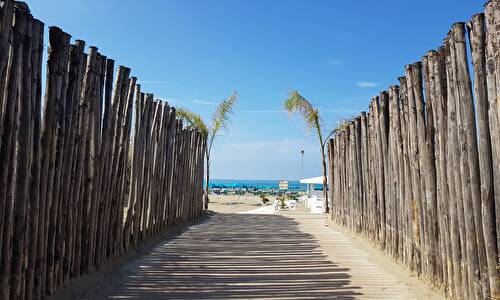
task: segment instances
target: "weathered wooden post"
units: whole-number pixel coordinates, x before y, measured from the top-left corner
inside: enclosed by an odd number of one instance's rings
[[[103,110],[103,119],[101,131],[100,155],[101,162],[99,170],[100,177],[98,189],[100,193],[99,215],[104,217],[98,218],[97,229],[97,247],[98,255],[97,260],[100,265],[107,257],[106,242],[108,240],[107,231],[109,200],[108,196],[109,186],[106,186],[109,175],[110,151],[112,144],[112,125],[113,107],[111,101],[112,97],[114,66],[114,60],[110,59],[106,59],[105,66],[105,80],[104,87]]]
[[[451,53],[452,61],[456,62],[451,66],[457,81],[455,92],[457,113],[458,134],[460,138],[460,166],[461,180],[466,231],[468,264],[469,279],[471,285],[471,291],[476,297],[481,298],[482,294],[481,287],[476,285],[476,282],[481,282],[480,269],[482,258],[484,258],[484,248],[480,246],[483,239],[481,230],[479,240],[475,226],[475,215],[473,207],[480,207],[480,205],[474,205],[479,199],[478,190],[479,186],[477,181],[479,174],[471,174],[471,170],[477,169],[473,166],[477,164],[477,151],[475,137],[475,127],[470,115],[470,110],[472,98],[467,62],[465,46],[465,23],[455,23],[452,30]],[[472,176],[478,176],[474,180]],[[470,130],[474,131],[473,135]]]
[[[427,238],[426,243],[429,278],[431,282],[442,279],[442,272],[440,252],[440,245],[438,239],[438,219],[436,170],[434,148],[434,113],[433,108],[435,99],[434,88],[434,79],[432,65],[429,65],[429,60],[433,60],[434,52],[430,51],[423,59],[423,75],[425,79],[425,104],[423,94],[419,92],[419,98],[417,102],[417,108],[419,112],[417,116],[419,135],[422,141],[422,157],[423,175],[425,185],[426,231]]]
[[[5,299],[9,299],[10,288],[11,262],[12,252],[11,247],[13,227],[13,201],[12,197],[15,186],[14,170],[15,156],[15,149],[17,141],[17,135],[16,120],[19,109],[18,104],[18,86],[20,74],[20,65],[22,62],[22,45],[25,33],[26,13],[16,7],[16,12],[17,16],[14,17],[12,33],[12,42],[9,52],[9,63],[5,72],[9,75],[6,78],[2,111],[3,125],[2,129],[3,133],[0,154],[1,159],[0,164],[0,201],[2,217],[2,241],[0,255],[0,295]]]
[[[447,37],[446,44],[446,57],[447,89],[448,104],[447,108],[448,132],[447,136],[449,145],[448,150],[448,158],[450,162],[448,165],[448,179],[450,182],[449,186],[450,198],[454,203],[451,204],[457,213],[457,222],[459,230],[461,258],[460,268],[462,275],[462,282],[461,284],[464,294],[469,295],[469,276],[467,264],[468,264],[466,247],[465,230],[465,223],[462,196],[461,181],[461,174],[459,171],[459,160],[460,154],[458,146],[457,121],[457,115],[455,89],[455,77],[453,69],[454,62],[451,53],[453,47],[450,42],[450,36]]]
[[[495,215],[495,205],[493,184],[492,151],[488,112],[489,108],[488,97],[486,55],[486,31],[484,14],[476,14],[468,25],[473,67],[474,67],[474,91],[476,102],[479,132],[479,165],[481,188],[481,198],[482,228],[484,235],[489,281],[492,299],[500,297],[500,281],[497,267],[498,265],[498,252],[496,240]]]
[[[413,271],[416,267],[414,251],[414,234],[415,230],[418,226],[414,217],[413,203],[413,199],[411,163],[411,155],[409,141],[409,125],[408,127],[409,110],[408,103],[406,77],[399,77],[400,86],[399,91],[400,118],[402,142],[402,149],[404,180],[402,182],[404,186],[403,211],[407,215],[404,217],[405,237],[405,250],[403,255],[405,264]]]
[[[31,102],[32,112],[31,116],[33,124],[33,131],[31,136],[32,142],[32,154],[31,177],[29,191],[29,215],[28,219],[29,233],[28,232],[29,240],[26,279],[26,299],[30,299],[37,298],[35,291],[35,279],[39,265],[37,259],[37,250],[39,239],[38,234],[39,226],[40,200],[39,196],[40,184],[40,157],[41,151],[40,147],[41,135],[41,95],[42,91],[41,82],[42,55],[43,49],[43,28],[44,24],[40,21],[35,19],[32,23],[33,29],[32,60],[32,81]]]
[[[10,283],[10,299],[20,299],[24,293],[23,288],[25,277],[24,261],[28,258],[25,251],[28,240],[26,224],[29,185],[31,177],[30,174],[30,169],[32,162],[32,146],[30,138],[33,129],[31,117],[32,111],[31,103],[32,99],[32,41],[33,37],[32,22],[32,17],[29,13],[28,7],[22,3],[16,3],[15,12],[15,17],[14,35],[18,35],[22,42],[20,49],[22,54],[20,62],[20,70],[19,77],[23,79],[18,87],[18,93],[15,98],[17,109],[14,127],[18,136],[16,146],[18,150],[15,158],[16,170],[16,185],[14,189],[14,197],[13,220],[12,263]]]
[[[500,251],[500,160],[500,104],[498,100],[500,96],[500,47],[498,40],[500,33],[498,27],[500,23],[500,1],[496,0],[491,0],[487,2],[485,11],[486,15],[487,30],[486,41],[486,74],[488,98],[488,111],[489,125],[491,144],[491,156],[493,175],[493,179],[495,206],[495,214],[497,249],[497,267],[498,265],[498,251]]]
[[[7,79],[8,61],[10,54],[9,38],[11,37],[12,29],[12,23],[14,11],[14,0],[3,0],[0,9],[0,147],[2,143],[2,140],[5,116],[6,108],[6,104],[4,97]],[[1,222],[3,217],[2,209],[5,204],[0,201],[0,232],[2,231],[3,222]],[[0,233],[0,249],[1,247],[2,240],[1,238],[2,234]]]

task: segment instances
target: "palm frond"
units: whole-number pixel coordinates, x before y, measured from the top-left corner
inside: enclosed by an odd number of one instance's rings
[[[352,121],[352,119],[348,118],[344,119],[342,119],[338,120],[337,125],[338,126],[334,129],[335,133],[344,131],[348,129],[349,127],[349,125]]]
[[[321,123],[321,119],[319,113],[319,109],[312,106],[313,105],[296,90],[292,90],[289,94],[289,96],[283,104],[283,109],[287,112],[292,115],[297,113],[303,116],[307,129],[320,129]]]
[[[188,129],[189,128],[194,129],[199,131],[204,135],[202,136],[207,137],[209,132],[208,128],[200,115],[198,114],[183,108],[179,108],[181,109],[177,109],[176,114],[179,118],[187,122]]]
[[[233,112],[234,105],[236,104],[237,98],[237,93],[233,91],[233,94],[228,98],[222,101],[216,108],[213,114],[212,123],[210,130],[210,135],[215,136],[219,130],[227,128],[230,122],[230,116]]]

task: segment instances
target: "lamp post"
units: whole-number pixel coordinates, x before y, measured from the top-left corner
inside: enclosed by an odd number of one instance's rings
[[[301,150],[300,155],[301,153],[301,179],[303,179],[303,168],[304,162],[303,164],[304,160],[304,150]],[[301,183],[301,185],[301,190],[303,187]]]

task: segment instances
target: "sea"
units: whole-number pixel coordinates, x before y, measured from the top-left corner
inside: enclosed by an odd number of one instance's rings
[[[278,189],[280,180],[253,180],[231,179],[211,179],[209,186],[211,188],[247,188],[251,189],[254,188],[263,190],[272,189]],[[293,191],[305,191],[306,185],[299,182],[300,181],[288,180],[288,190]]]

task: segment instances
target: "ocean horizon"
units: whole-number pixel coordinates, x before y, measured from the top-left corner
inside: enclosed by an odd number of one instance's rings
[[[247,188],[270,189],[278,189],[280,180],[262,180],[240,179],[211,179],[209,186],[211,188],[232,188],[236,187]],[[306,184],[301,184],[299,180],[288,180],[289,187],[288,190],[301,191],[305,191],[306,187]]]

